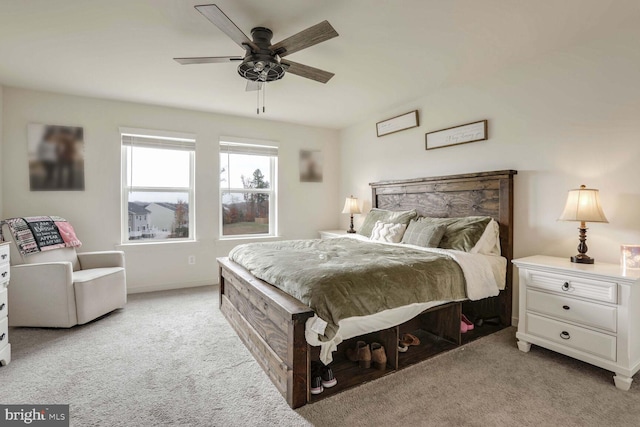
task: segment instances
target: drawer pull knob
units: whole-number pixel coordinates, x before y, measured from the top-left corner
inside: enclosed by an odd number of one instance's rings
[[[561,338],[566,340],[570,339],[570,334],[566,331],[562,331],[560,334],[560,336]]]
[[[567,305],[563,305],[562,309],[563,308],[565,310],[570,310],[570,307]]]
[[[564,282],[562,286],[562,290],[564,291],[568,291],[570,287],[569,282]]]
[[[7,304],[4,303],[0,304],[0,311],[4,309],[6,305]]]
[[[3,333],[0,335],[0,341],[4,340],[4,339],[6,335],[7,334]]]
[[[1,274],[1,275],[3,278],[6,277],[7,273],[6,271]]]
[[[3,260],[7,258],[7,254],[2,254],[1,259],[3,259]]]

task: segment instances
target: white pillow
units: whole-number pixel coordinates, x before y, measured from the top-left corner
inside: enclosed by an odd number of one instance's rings
[[[477,253],[489,255],[494,255],[501,256],[501,251],[499,235],[499,224],[493,218],[486,227],[482,235],[474,247],[468,252],[473,253]]]
[[[406,224],[385,223],[377,220],[372,230],[370,240],[385,242],[396,243],[400,242],[407,227]]]

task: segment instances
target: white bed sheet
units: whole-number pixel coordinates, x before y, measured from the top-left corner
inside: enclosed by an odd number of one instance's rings
[[[305,334],[307,342],[313,346],[320,346],[320,359],[325,365],[333,362],[332,353],[337,350],[337,346],[346,339],[389,328],[408,321],[425,310],[452,301],[434,301],[425,303],[417,303],[387,310],[371,315],[353,317],[341,320],[338,324],[338,331],[331,341],[319,341],[318,334],[322,335],[326,326],[326,322],[317,316],[308,319],[305,326]],[[488,255],[436,248],[427,248],[399,243],[382,243],[394,246],[410,247],[421,251],[442,253],[450,257],[459,264],[465,276],[467,299],[476,300],[498,295],[499,291],[504,288],[506,275],[506,258],[500,256]],[[365,241],[371,241],[367,238],[360,235],[350,235],[349,237]]]

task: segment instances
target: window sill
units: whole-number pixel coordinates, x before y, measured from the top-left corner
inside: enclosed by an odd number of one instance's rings
[[[199,242],[194,239],[186,239],[184,240],[174,240],[168,241],[168,240],[157,242],[130,242],[118,244],[115,246],[117,250],[123,250],[140,248],[159,247],[166,247],[176,245],[195,244]]]
[[[278,240],[282,239],[282,236],[272,235],[267,236],[247,235],[241,236],[231,236],[219,237],[219,241],[223,242],[227,242],[253,240]]]

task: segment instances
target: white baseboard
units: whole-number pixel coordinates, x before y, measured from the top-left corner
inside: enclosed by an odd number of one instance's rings
[[[518,326],[519,318],[517,317],[512,317],[512,326],[513,326],[517,327]]]
[[[210,281],[196,281],[192,282],[188,282],[160,284],[155,285],[143,286],[127,288],[127,294],[132,294],[152,292],[159,291],[180,289],[196,287],[205,286],[212,286],[217,284]]]

